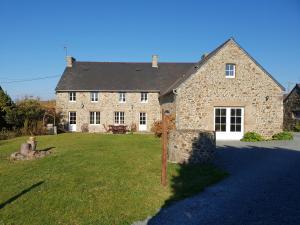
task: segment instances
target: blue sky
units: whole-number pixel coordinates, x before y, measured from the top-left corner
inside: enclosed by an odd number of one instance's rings
[[[275,0],[245,1],[229,0],[191,1],[187,0],[177,1],[136,0],[120,1],[74,1],[61,0],[41,1],[30,1],[0,0],[0,85],[15,99],[24,96],[38,96],[44,99],[54,98],[54,90],[59,78],[65,67],[65,56],[64,45],[68,46],[68,52],[78,60],[83,61],[151,61],[151,54],[159,54],[161,61],[175,61],[194,62],[200,59],[201,55],[212,50],[232,36],[286,88],[289,84],[300,83],[300,0]],[[57,76],[46,79],[28,82],[10,83],[6,82],[49,76]]]

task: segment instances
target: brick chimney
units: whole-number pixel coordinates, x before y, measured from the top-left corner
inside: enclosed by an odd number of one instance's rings
[[[74,62],[77,60],[71,56],[66,56],[66,60],[67,64],[66,66],[68,67],[72,67],[73,66],[73,62]]]
[[[158,55],[152,55],[152,67],[154,68],[158,68],[158,57],[159,59]]]

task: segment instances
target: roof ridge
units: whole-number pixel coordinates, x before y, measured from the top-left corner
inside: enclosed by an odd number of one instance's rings
[[[123,61],[125,62],[117,61],[75,61],[75,63],[119,63],[134,64],[138,63],[143,64],[150,64],[153,62],[133,62]],[[159,64],[193,64],[196,62],[159,62]]]

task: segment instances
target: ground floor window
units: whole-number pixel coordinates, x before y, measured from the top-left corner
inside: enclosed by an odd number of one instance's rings
[[[231,115],[230,119],[231,117],[230,124],[230,131],[233,132],[240,132],[241,130],[242,113],[240,108],[231,108]]]
[[[76,112],[69,112],[69,124],[76,124]]]
[[[293,118],[295,119],[299,119],[300,121],[300,110],[295,110],[297,111],[293,111]]]
[[[114,123],[117,124],[124,124],[124,120],[125,114],[124,112],[115,112],[114,115]]]
[[[141,112],[140,115],[139,122],[140,120],[140,125],[146,125],[146,113],[145,112]]]
[[[215,108],[215,131],[222,132],[226,132],[226,108]]]
[[[100,112],[90,112],[90,124],[95,124],[93,125],[97,124],[100,124]]]

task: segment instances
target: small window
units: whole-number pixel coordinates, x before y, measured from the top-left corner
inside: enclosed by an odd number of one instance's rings
[[[144,103],[148,102],[148,93],[146,92],[142,92],[141,95],[141,102]]]
[[[226,68],[225,72],[226,74],[226,78],[234,78],[235,76],[235,64],[226,64]]]
[[[115,112],[114,115],[114,123],[119,125],[124,124],[124,117],[125,113],[123,112]]]
[[[71,102],[75,102],[76,100],[76,92],[69,92],[69,101]]]
[[[119,102],[121,103],[125,103],[126,102],[125,93],[126,92],[120,92],[119,95]]]
[[[90,96],[91,100],[91,102],[98,102],[98,92],[91,92]]]
[[[90,123],[91,125],[95,125],[100,124],[100,112],[90,112]]]

